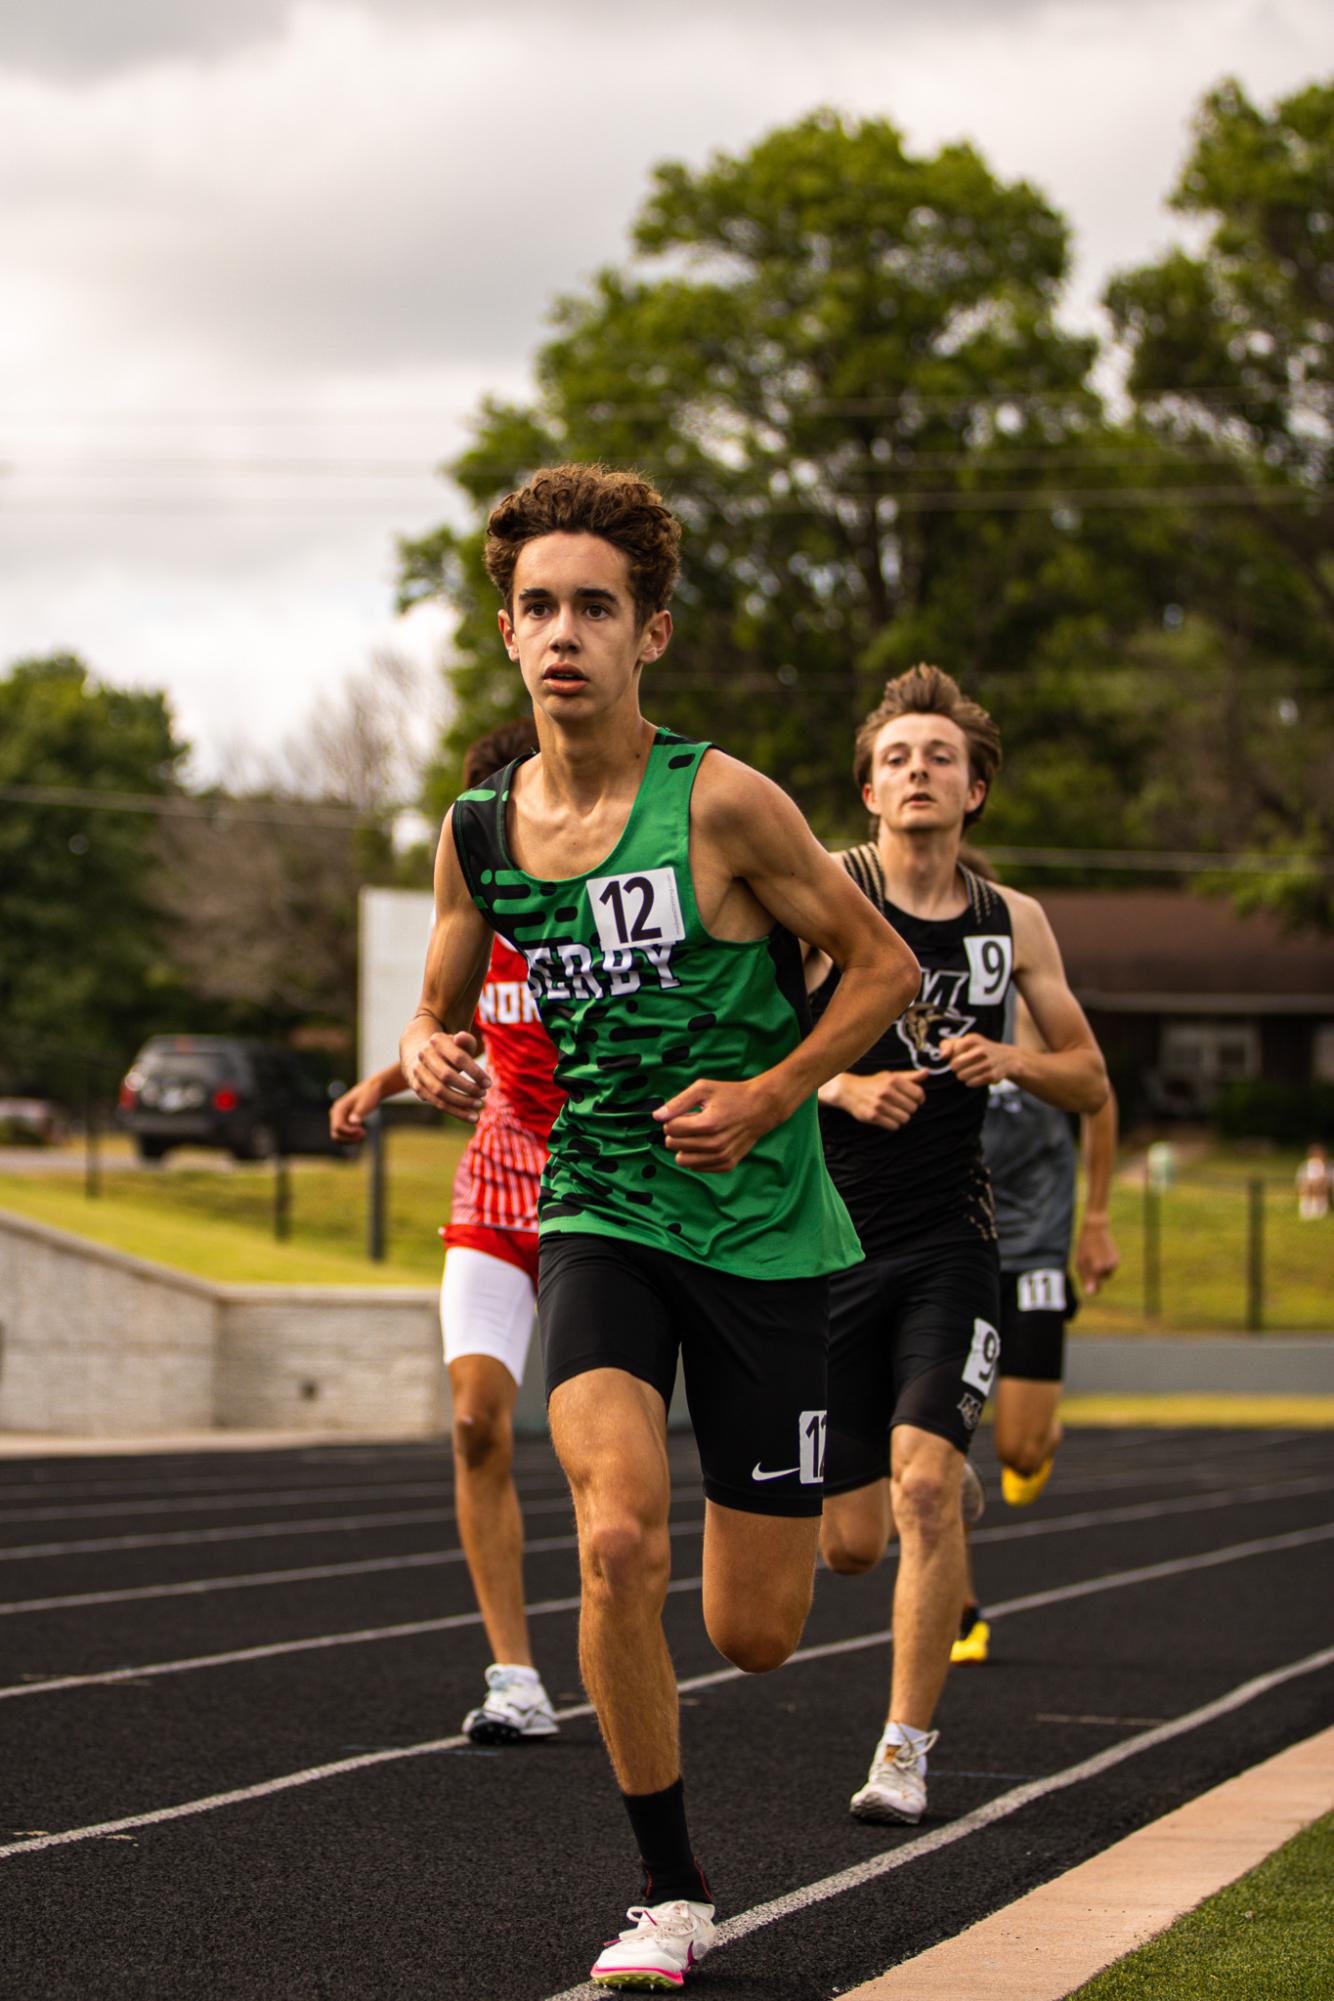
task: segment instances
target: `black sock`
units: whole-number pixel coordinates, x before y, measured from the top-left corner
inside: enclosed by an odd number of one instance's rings
[[[681,1899],[709,1903],[714,1901],[707,1883],[692,1854],[684,1807],[683,1780],[679,1778],[668,1787],[654,1794],[622,1795],[638,1847],[644,1874],[643,1903],[650,1905]]]
[[[966,1639],[981,1616],[980,1606],[976,1604],[966,1604],[962,1610],[959,1635],[959,1639]]]

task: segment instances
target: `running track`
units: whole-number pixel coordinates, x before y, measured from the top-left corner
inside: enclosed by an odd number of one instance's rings
[[[571,1517],[547,1447],[520,1446],[533,1629],[549,1688],[569,1717],[556,1743],[483,1752],[456,1736],[487,1659],[457,1547],[447,1458],[421,1445],[0,1463],[1,1994],[31,2001],[228,1997],[228,2001],[573,2001],[595,1948],[637,1893],[626,1827],[577,1681]],[[1201,1791],[1334,1720],[1334,1455],[1320,1432],[1081,1432],[1071,1435],[1049,1494],[1022,1515],[993,1502],[974,1549],[995,1629],[991,1664],[958,1670],[947,1687],[922,1828],[863,1828],[845,1810],[877,1736],[885,1688],[889,1571],[854,1581],[821,1575],[801,1656],[776,1676],[742,1679],[714,1656],[699,1623],[698,1472],[689,1440],[676,1440],[675,1576],[666,1619],[686,1702],[683,1730],[692,1827],[728,1927],[691,1990],[714,2001],[823,2001],[937,1941]],[[994,1490],[989,1442],[979,1460]]]

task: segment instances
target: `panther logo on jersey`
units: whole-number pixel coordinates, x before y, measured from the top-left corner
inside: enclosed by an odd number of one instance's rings
[[[975,1017],[962,1012],[958,1005],[969,976],[967,971],[936,970],[924,971],[920,993],[897,1023],[897,1033],[913,1057],[914,1067],[936,1072],[948,1071],[949,1063],[940,1048],[941,1041],[966,1034],[974,1024]]]

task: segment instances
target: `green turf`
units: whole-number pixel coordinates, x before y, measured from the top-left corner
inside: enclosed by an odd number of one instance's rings
[[[1248,1875],[1196,1909],[1156,1939],[1080,1988],[1070,2001],[1242,2001],[1330,2001],[1334,1994],[1334,1818],[1332,1814],[1305,1830]]]
[[[175,1155],[167,1168],[106,1172],[98,1198],[86,1197],[81,1174],[3,1175],[0,1179],[0,1207],[200,1277],[240,1283],[341,1284],[431,1284],[439,1277],[442,1253],[438,1229],[447,1216],[450,1190],[465,1131],[407,1128],[390,1135],[388,1159],[389,1256],[374,1264],[364,1254],[369,1175],[365,1161],[300,1160],[290,1163],[290,1238],[279,1244],[273,1232],[273,1167],[205,1164],[200,1153]]]
[[[351,1283],[430,1283],[440,1270],[439,1225],[446,1217],[453,1174],[467,1132],[444,1126],[400,1128],[390,1136],[390,1261],[375,1267],[365,1259],[366,1162],[300,1161],[292,1163],[292,1238],[282,1246],[272,1239],[272,1168],[216,1166],[199,1153],[174,1155],[165,1170],[106,1171],[100,1199],[86,1199],[81,1172],[0,1174],[0,1205],[137,1255],[159,1260],[200,1276],[244,1282]],[[1142,1312],[1142,1195],[1133,1165],[1120,1176],[1112,1200],[1113,1226],[1123,1266],[1103,1293],[1082,1305],[1073,1333],[1239,1331],[1245,1327],[1247,1178],[1261,1172],[1270,1182],[1265,1199],[1268,1270],[1265,1324],[1269,1330],[1329,1329],[1334,1318],[1334,1225],[1300,1223],[1291,1186],[1298,1156],[1216,1147],[1198,1151],[1162,1202],[1162,1315],[1148,1322]],[[107,1159],[128,1153],[123,1136],[106,1142]]]
[[[1291,1151],[1256,1152],[1249,1148],[1216,1144],[1199,1149],[1160,1200],[1161,1313],[1151,1320],[1144,1313],[1144,1194],[1137,1164],[1120,1172],[1111,1199],[1112,1232],[1121,1255],[1121,1268],[1100,1294],[1082,1302],[1074,1333],[1191,1332],[1246,1331],[1247,1319],[1248,1182],[1253,1176],[1264,1179],[1265,1329],[1327,1331],[1334,1322],[1334,1223],[1304,1223],[1298,1219],[1293,1181],[1299,1156]]]

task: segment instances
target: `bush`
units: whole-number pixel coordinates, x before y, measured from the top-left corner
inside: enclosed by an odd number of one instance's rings
[[[1229,1139],[1262,1138],[1301,1148],[1315,1140],[1334,1141],[1334,1083],[1295,1085],[1256,1080],[1228,1082],[1220,1091],[1215,1108],[1215,1123],[1221,1136]]]

